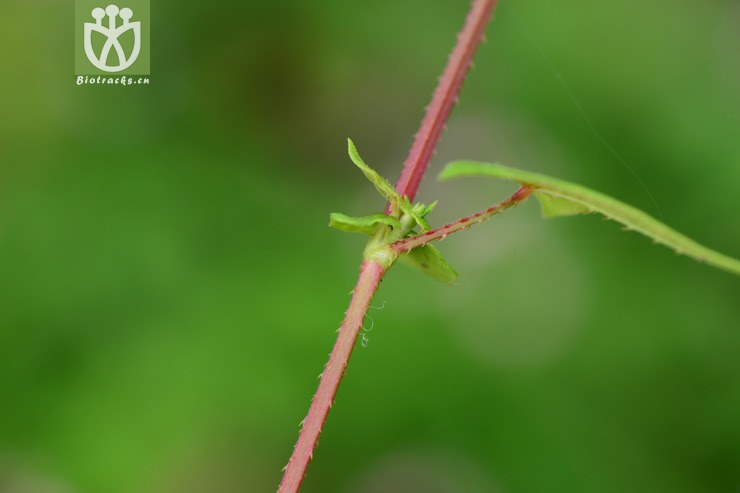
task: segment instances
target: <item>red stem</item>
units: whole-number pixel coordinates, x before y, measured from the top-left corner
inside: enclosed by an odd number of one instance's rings
[[[471,7],[464,27],[458,37],[456,45],[451,55],[447,66],[440,80],[415,139],[395,188],[400,196],[406,195],[412,203],[427,166],[432,156],[445,124],[457,99],[466,75],[471,65],[474,54],[483,37],[485,30],[498,0],[475,0]]]
[[[279,493],[296,493],[300,487],[317,443],[321,431],[335,397],[370,302],[386,270],[375,262],[364,261],[360,273],[347,314],[340,328],[338,337],[322,376],[317,390],[279,487]],[[396,186],[398,193],[413,200],[427,166],[447,119],[456,100],[475,51],[480,42],[497,0],[474,0],[462,31],[432,99]]]
[[[320,383],[307,415],[302,424],[302,428],[293,453],[285,469],[285,473],[278,492],[297,492],[303,479],[321,431],[335,397],[346,368],[364,318],[374,294],[385,271],[381,265],[374,262],[364,261],[361,267],[360,275],[344,320],[339,330],[339,334],[329,359],[322,373]]]
[[[393,251],[399,254],[423,245],[432,241],[444,239],[448,235],[481,223],[490,218],[524,201],[535,190],[527,186],[522,186],[517,192],[507,199],[473,215],[462,218],[452,223],[443,226],[391,244],[390,246]]]

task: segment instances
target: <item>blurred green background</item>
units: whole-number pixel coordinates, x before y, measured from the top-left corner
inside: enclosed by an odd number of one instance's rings
[[[326,228],[331,210],[357,215],[381,211],[383,203],[346,157],[346,137],[353,137],[365,159],[394,181],[467,11],[468,1],[152,2],[152,84],[148,87],[77,87],[74,83],[74,29],[72,0],[3,0],[0,14],[0,493],[262,492],[275,491],[353,288],[364,240]],[[304,486],[304,492],[740,492],[740,280],[671,253],[596,217],[541,221],[535,202],[529,204],[440,245],[461,276],[458,286],[446,288],[401,267],[391,270],[377,295],[368,347],[357,347]],[[740,4],[735,0],[591,0],[502,0],[418,197],[441,202],[430,218],[437,225],[491,204],[513,190],[510,184],[464,181],[441,185],[433,179],[447,161],[459,158],[493,160],[583,183],[657,214],[647,192],[590,129],[578,107],[647,185],[668,224],[723,252],[740,256]]]

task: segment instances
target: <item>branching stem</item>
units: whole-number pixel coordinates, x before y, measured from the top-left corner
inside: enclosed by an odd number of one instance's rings
[[[349,308],[317,390],[279,487],[279,493],[296,493],[300,487],[347,365],[360,328],[372,298],[386,270],[385,266],[372,261],[364,260]],[[395,188],[401,196],[406,195],[412,202],[423,176],[461,87],[494,8],[498,0],[474,0],[463,28],[424,118],[422,124]]]
[[[509,198],[473,215],[462,218],[454,222],[432,230],[393,243],[389,246],[393,251],[399,254],[428,243],[432,241],[444,239],[448,235],[481,223],[494,216],[526,200],[535,189],[523,185],[520,189]]]

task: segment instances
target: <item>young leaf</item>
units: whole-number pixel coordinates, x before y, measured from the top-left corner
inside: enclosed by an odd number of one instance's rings
[[[679,253],[735,274],[740,274],[740,261],[705,247],[645,213],[631,206],[603,194],[579,185],[541,175],[499,165],[468,161],[457,161],[447,165],[438,178],[444,181],[465,176],[485,176],[512,180],[535,189],[535,194],[542,206],[543,215],[547,217],[591,213],[596,212],[652,239],[657,243],[663,244]]]
[[[412,249],[410,252],[401,254],[398,259],[404,264],[417,270],[422,273],[446,284],[453,284],[457,278],[457,274],[448,263],[440,251],[434,245],[428,244]]]
[[[357,217],[353,217],[338,213],[331,213],[329,226],[335,229],[347,232],[363,233],[371,235],[375,232],[377,224],[382,223],[390,226],[396,229],[400,229],[400,224],[399,220],[391,216],[381,213],[367,216]]]
[[[391,208],[395,214],[399,211],[413,218],[415,222],[419,225],[422,231],[426,231],[430,229],[428,222],[424,220],[424,216],[429,213],[434,206],[434,203],[429,209],[423,206],[419,207],[411,205],[406,197],[401,197],[389,182],[364,162],[360,156],[352,140],[348,138],[348,153],[351,159],[354,163],[374,185],[377,191],[391,204]]]
[[[401,198],[389,182],[364,162],[360,156],[354,144],[351,139],[348,139],[348,152],[351,159],[354,163],[373,184],[378,192],[389,202],[393,204],[401,204]]]
[[[422,205],[424,204],[420,204],[421,206],[420,216],[425,218],[428,214],[432,212],[438,203],[439,202],[436,200],[427,206]]]
[[[587,214],[591,212],[588,207],[570,200],[540,192],[535,192],[535,195],[541,206],[541,212],[543,217],[547,219],[557,217],[583,214]]]
[[[409,215],[420,228],[422,232],[430,230],[431,228],[430,224],[426,221],[425,216],[433,209],[436,204],[436,200],[430,207],[428,207],[421,203],[414,204],[413,207],[409,205],[407,200],[404,200],[404,203],[401,208],[404,213]]]

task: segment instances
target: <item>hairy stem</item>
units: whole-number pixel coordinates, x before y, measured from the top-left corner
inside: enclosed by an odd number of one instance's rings
[[[362,265],[358,281],[352,295],[351,301],[332,352],[321,376],[320,383],[307,415],[303,422],[301,431],[293,453],[285,469],[285,473],[278,492],[295,492],[299,489],[325,421],[328,415],[347,365],[368,307],[385,271],[384,267],[375,262],[365,261]]]
[[[446,68],[442,75],[413,144],[395,187],[400,196],[407,196],[412,203],[422,178],[453,107],[456,102],[466,75],[471,65],[474,54],[483,37],[486,27],[498,0],[474,0],[466,20],[465,26],[458,36],[457,43],[451,55]]]
[[[389,246],[393,251],[399,254],[428,243],[432,241],[443,239],[448,235],[481,223],[490,218],[522,202],[527,199],[534,189],[526,186],[523,186],[509,198],[473,215],[462,218],[454,222],[432,230],[419,234],[415,236],[394,242]]]
[[[278,491],[282,493],[294,493],[299,489],[316,446],[318,438],[333,401],[370,302],[386,268],[375,262],[365,260],[362,265],[359,278],[345,320],[340,328],[338,338],[326,367],[288,464]],[[406,195],[413,200],[446,121],[457,98],[466,74],[471,64],[474,53],[481,40],[486,26],[498,0],[474,0],[465,23],[423,121],[395,188],[401,196]]]

